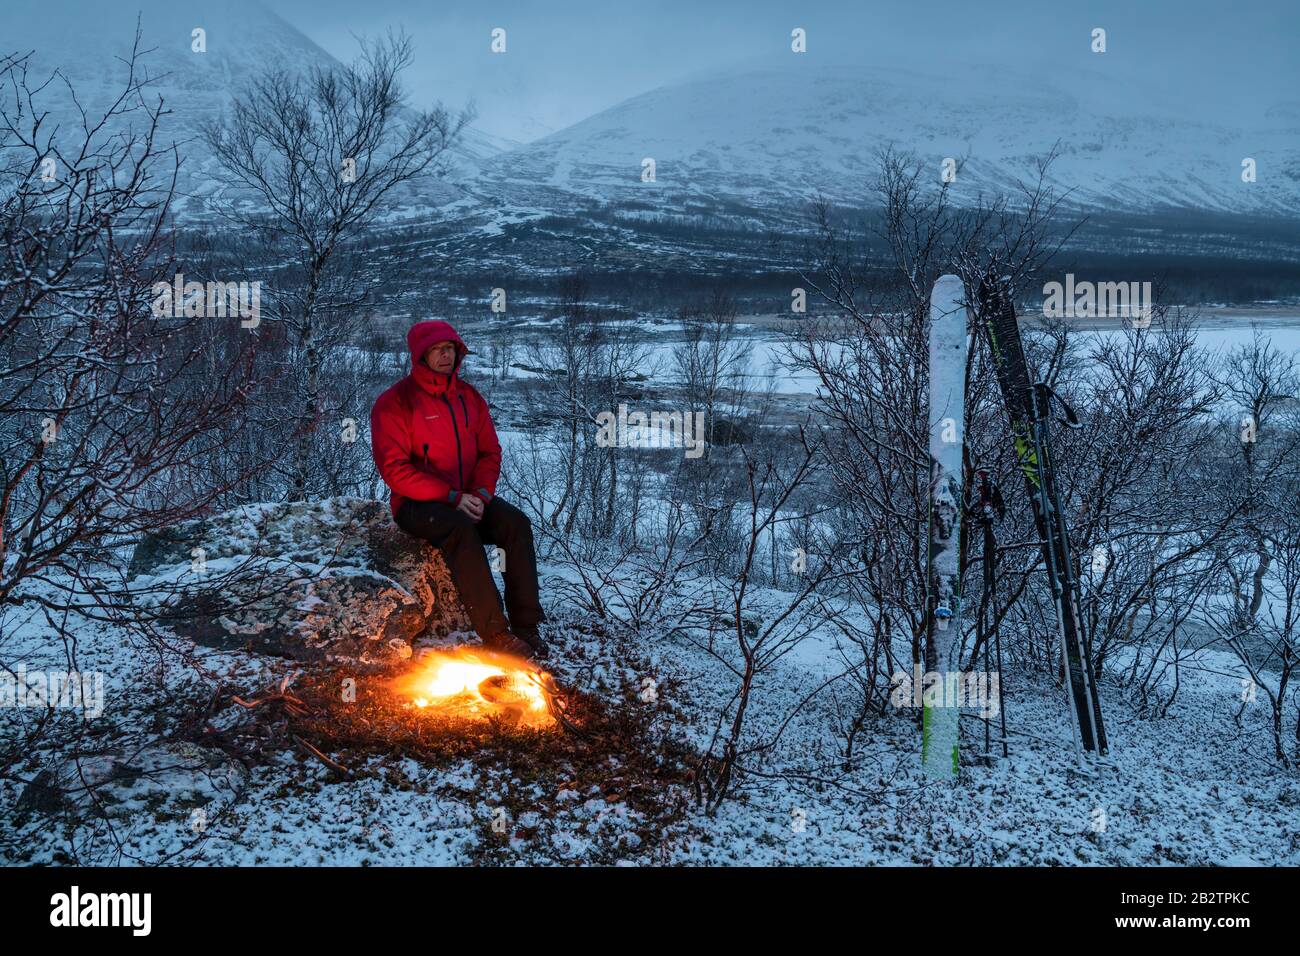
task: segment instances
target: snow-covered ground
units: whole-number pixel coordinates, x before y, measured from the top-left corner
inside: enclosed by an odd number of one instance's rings
[[[962,716],[964,767],[958,787],[929,782],[920,772],[916,714],[907,708],[868,721],[847,763],[843,751],[847,699],[836,681],[795,714],[767,757],[713,816],[698,811],[681,776],[634,770],[626,753],[584,761],[582,740],[563,751],[504,741],[471,742],[435,753],[399,752],[348,758],[353,779],[339,779],[318,762],[287,752],[239,777],[188,788],[183,800],[146,802],[117,819],[117,842],[94,822],[75,826],[16,808],[23,787],[53,756],[39,747],[0,786],[0,862],[193,862],[208,864],[374,865],[498,863],[923,864],[1300,864],[1300,776],[1277,768],[1271,757],[1263,697],[1234,724],[1242,687],[1230,659],[1207,652],[1183,670],[1178,698],[1164,719],[1141,719],[1112,682],[1103,686],[1112,756],[1081,773],[1074,758],[1063,699],[1045,675],[1009,667],[1003,685],[1011,757],[986,765],[970,756],[983,751],[983,724],[972,711]],[[628,708],[629,692],[652,677],[657,694],[630,704],[656,732],[688,744],[702,744],[736,681],[718,660],[687,639],[643,637],[636,645],[592,635],[552,601],[552,617],[569,621],[558,633],[555,673],[612,708]],[[121,632],[100,625],[70,624],[63,634],[76,640],[78,666],[106,674],[105,710],[89,727],[101,742],[131,729],[164,739],[176,735],[180,719],[209,697],[212,687],[170,652],[142,654]],[[748,725],[751,740],[768,739],[812,689],[844,669],[832,638],[818,634],[779,661],[755,687]],[[61,635],[34,617],[4,621],[9,655],[31,669],[64,667]],[[196,656],[208,673],[250,694],[290,669],[283,663],[206,650]],[[5,734],[26,714],[0,708]],[[543,577],[572,576],[555,565],[543,564]]]

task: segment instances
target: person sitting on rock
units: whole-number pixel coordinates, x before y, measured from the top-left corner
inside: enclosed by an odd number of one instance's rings
[[[457,374],[468,349],[451,325],[442,321],[419,321],[408,330],[407,341],[411,356],[411,372],[380,395],[371,410],[371,448],[378,471],[391,492],[391,508],[398,527],[439,547],[473,626],[487,646],[524,657],[544,657],[548,650],[538,630],[545,617],[540,602],[535,548],[530,520],[522,511],[494,494],[501,467],[502,451],[486,400]],[[492,543],[504,550],[505,605],[510,616],[508,625],[483,545]]]

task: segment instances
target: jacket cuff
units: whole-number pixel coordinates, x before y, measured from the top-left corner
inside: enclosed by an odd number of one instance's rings
[[[492,493],[482,486],[474,491],[475,495],[479,497],[483,502],[485,504],[490,503],[493,497]]]
[[[454,489],[451,489],[448,494],[447,499],[447,503],[453,506],[457,504],[461,493]]]

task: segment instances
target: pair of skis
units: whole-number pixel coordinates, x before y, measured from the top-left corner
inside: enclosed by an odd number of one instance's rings
[[[963,502],[962,477],[968,318],[963,284],[958,276],[944,275],[936,281],[931,298],[929,419],[931,464],[926,632],[926,670],[943,683],[943,694],[927,695],[923,720],[922,767],[928,775],[953,778],[957,773],[959,700],[950,693],[960,680],[961,617],[960,532]],[[1106,754],[1108,748],[1088,643],[1078,608],[1078,585],[1065,521],[1055,483],[1048,430],[1052,392],[1044,383],[1031,383],[1013,304],[1004,290],[983,283],[979,291],[979,324],[989,345],[998,382],[1007,408],[1018,467],[1025,480],[1043,552],[1056,614],[1059,646],[1067,672],[1067,687],[1077,726],[1075,741],[1088,751]]]

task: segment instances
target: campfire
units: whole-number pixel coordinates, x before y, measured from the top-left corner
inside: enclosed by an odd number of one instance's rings
[[[557,722],[554,712],[555,685],[550,675],[521,659],[475,647],[431,651],[424,656],[413,670],[396,680],[396,690],[418,711],[443,717],[476,720],[495,718],[510,726],[541,729],[552,728]]]

